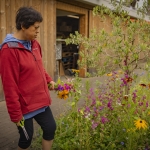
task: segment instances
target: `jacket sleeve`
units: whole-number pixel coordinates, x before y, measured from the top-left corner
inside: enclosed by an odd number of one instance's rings
[[[52,79],[45,70],[44,68],[44,70],[47,83],[51,83],[49,82],[54,81]]]
[[[5,98],[9,115],[12,122],[17,122],[21,120],[23,116],[22,113],[20,104],[19,99],[19,91],[18,87],[19,77],[19,65],[16,52],[15,49],[5,48],[1,50],[0,64],[1,76]]]
[[[44,71],[47,83],[51,83],[49,82],[53,81],[51,77],[49,75],[44,68],[44,65],[43,67]],[[40,51],[40,54],[42,58],[42,52],[40,44],[36,41],[39,47]]]

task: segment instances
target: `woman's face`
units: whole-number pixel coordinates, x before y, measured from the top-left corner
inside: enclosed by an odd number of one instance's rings
[[[39,33],[40,22],[36,22],[27,29],[23,27],[22,28],[23,34],[23,38],[26,40],[35,40],[33,39],[37,38],[37,34]]]

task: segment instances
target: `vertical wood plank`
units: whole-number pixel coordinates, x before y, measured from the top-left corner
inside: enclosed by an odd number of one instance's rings
[[[56,38],[56,1],[54,0],[48,0],[47,3],[47,16],[48,14],[47,19],[47,41],[48,39],[47,44],[48,44],[47,55],[47,62],[48,62],[47,66],[47,70],[51,77],[54,79],[54,75],[56,71],[56,58],[55,54]]]
[[[33,1],[34,0],[28,0],[28,5],[30,8],[33,4],[32,5]]]
[[[16,10],[17,12],[16,6],[16,2],[15,4],[16,0],[12,0],[10,1],[10,5],[11,19],[11,32],[15,32],[16,29],[15,24]]]
[[[16,9],[15,7],[16,11],[19,9],[19,8],[24,6],[24,1],[26,0],[14,0],[15,1],[15,5]],[[10,0],[12,1],[14,1],[12,0]]]
[[[88,33],[87,27],[88,23],[88,15],[86,14],[81,16],[80,17],[79,30],[80,34],[82,34],[84,36],[89,36],[87,35]],[[85,77],[86,75],[87,69],[85,65],[84,68],[79,68],[80,71],[79,76],[81,77]],[[80,51],[84,51],[82,52],[86,53],[82,45],[80,47]],[[82,59],[82,58],[80,55],[79,58],[80,62]]]
[[[27,6],[29,7],[30,5],[31,2],[32,4],[32,0],[31,1],[30,3],[30,0],[24,0],[24,6],[28,7]]]
[[[42,55],[43,63],[45,58],[45,49],[44,40],[47,40],[45,39],[44,38],[44,26],[45,22],[46,18],[45,20],[46,16],[44,16],[44,2],[45,1],[41,0],[40,3],[39,11],[41,14],[43,18],[43,20],[40,26],[40,42],[39,40],[42,50]],[[45,62],[44,64],[45,70],[47,66],[46,67]]]
[[[12,25],[11,22],[11,16],[10,18],[12,11],[11,13],[11,9],[10,6],[11,8],[10,4],[10,0],[7,0],[5,6],[6,11],[7,9],[6,14],[6,33],[9,34],[7,33],[12,33],[11,26]]]
[[[47,0],[44,0],[43,3],[43,24],[42,29],[43,27],[42,34],[43,32],[42,36],[43,42],[43,47],[44,55],[43,60],[46,71],[47,69],[47,63],[48,65],[47,54],[48,49],[47,45],[48,41],[47,32],[48,28],[47,27],[47,23],[48,19],[46,18],[48,18],[47,9],[48,9],[47,4]]]
[[[6,35],[6,13],[5,2],[6,4],[5,0],[1,0],[0,3],[0,42],[1,44],[4,39]],[[4,100],[3,88],[2,85],[1,80],[0,82],[0,101]]]
[[[2,40],[1,38],[2,42],[3,40],[6,35],[6,13],[5,4],[5,0],[1,0],[0,14],[1,26],[1,36]]]
[[[32,4],[33,4],[33,8],[40,12],[41,14],[43,13],[41,13],[41,8],[40,8],[40,5],[41,5],[41,0],[34,0]],[[38,34],[37,38],[38,42],[41,44],[40,40],[41,41],[41,38],[40,37],[41,37],[41,32],[40,32],[41,31],[41,27]],[[43,22],[41,23],[41,26],[42,26]],[[42,45],[41,46],[42,46]]]

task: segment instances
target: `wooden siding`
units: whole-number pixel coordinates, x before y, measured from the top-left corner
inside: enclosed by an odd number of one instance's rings
[[[37,39],[41,45],[42,49],[43,56],[43,60],[45,68],[52,77],[53,78],[54,77],[55,63],[55,54],[56,28],[56,4],[55,6],[56,2],[55,0],[0,0],[0,42],[1,44],[7,33],[13,33],[15,30],[15,13],[18,9],[19,7],[26,6],[31,6],[40,12],[42,12],[41,13],[43,17],[43,22],[42,22],[40,27],[40,31],[38,35]]]
[[[111,20],[109,16],[105,16],[105,20],[103,20],[98,16],[94,16],[92,10],[90,10],[89,13],[89,33],[92,29],[96,28],[95,29],[101,30],[99,29],[104,29],[109,32],[112,30]]]
[[[90,34],[93,29],[97,29],[95,30],[99,31],[103,29],[107,32],[108,32],[108,33],[112,31],[112,29],[111,18],[109,16],[105,15],[105,19],[100,18],[100,16],[97,16],[93,15],[93,13],[91,9],[89,12],[89,36]],[[100,66],[102,66],[105,60],[106,57],[103,53],[101,56],[100,62]],[[111,54],[111,50],[110,49],[109,54]]]

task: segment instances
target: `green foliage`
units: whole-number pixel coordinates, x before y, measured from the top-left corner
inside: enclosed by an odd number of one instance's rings
[[[67,44],[71,43],[74,44],[78,44],[83,47],[81,51],[80,50],[80,55],[82,58],[79,62],[80,67],[87,68],[87,69],[91,68],[95,68],[98,75],[101,75],[107,71],[115,70],[118,67],[124,71],[129,75],[131,75],[134,70],[139,68],[139,63],[142,61],[148,61],[149,57],[150,47],[149,41],[150,37],[149,33],[150,29],[150,26],[146,21],[139,19],[132,21],[125,11],[120,7],[116,6],[118,7],[114,10],[116,11],[111,11],[107,8],[103,6],[96,6],[93,11],[95,15],[96,15],[100,16],[100,20],[104,25],[108,23],[105,18],[106,14],[111,18],[111,22],[110,26],[112,26],[112,27],[111,31],[108,31],[104,28],[97,30],[99,29],[93,29],[90,33],[89,37],[88,38],[83,36],[77,32],[76,31],[75,35],[71,34],[70,37],[66,41]]]
[[[95,88],[91,87],[91,83],[87,81],[83,86],[76,86],[77,91],[82,90],[82,101],[84,101],[84,104],[79,106],[76,104],[80,101],[76,101],[80,96],[80,94],[78,98],[76,94],[72,97],[72,101],[76,103],[67,113],[62,114],[56,119],[57,123],[57,128],[52,150],[117,150],[140,150],[145,149],[150,146],[149,137],[150,139],[150,132],[149,127],[150,123],[149,119],[150,109],[149,100],[150,94],[150,90],[149,86],[150,80],[149,75],[143,75],[138,77],[137,80],[133,80],[132,82],[125,82],[126,76],[118,71],[108,75],[103,83],[99,81],[94,82],[94,87]],[[146,129],[142,128],[141,129],[137,129],[134,123],[137,119],[141,119],[146,121],[148,125]],[[41,142],[42,132],[41,136],[37,138],[35,142],[33,142],[38,144],[31,147],[38,146]],[[125,91],[123,87],[127,87],[125,86],[129,85],[130,91],[126,96]],[[81,85],[81,81],[77,80],[78,84],[76,85]],[[145,85],[147,86],[141,86],[141,84]]]
[[[148,23],[143,20],[139,19],[132,21],[125,11],[122,11],[122,7],[117,8],[113,11],[111,11],[107,8],[103,6],[98,6],[94,8],[94,14],[100,16],[100,20],[105,24],[107,14],[111,19],[111,30],[107,32],[104,28],[99,30],[95,29],[92,30],[89,37],[84,37],[76,31],[75,35],[71,34],[69,39],[65,40],[67,44],[78,44],[84,49],[80,51],[80,55],[82,58],[79,63],[81,68],[86,68],[89,70],[92,68],[96,69],[96,75],[99,76],[103,75],[108,72],[102,82],[98,81],[90,83],[88,81],[83,85],[81,84],[81,80],[77,75],[73,83],[75,91],[71,93],[71,97],[67,104],[72,108],[66,113],[62,114],[57,119],[57,128],[52,150],[129,150],[142,150],[150,149],[150,127],[149,129],[150,122],[149,118],[150,112],[150,105],[149,101],[150,93],[150,78],[149,74],[140,75],[135,73],[135,69],[141,69],[141,61],[146,61],[146,65],[142,69],[149,71],[149,61],[148,63],[150,48],[149,41],[150,37],[149,33],[150,27]],[[41,141],[42,134],[35,140],[35,144],[32,146],[38,146]],[[121,69],[121,71],[113,71],[117,68]],[[80,105],[79,104],[81,100],[85,102]],[[138,127],[142,127],[139,130]]]

